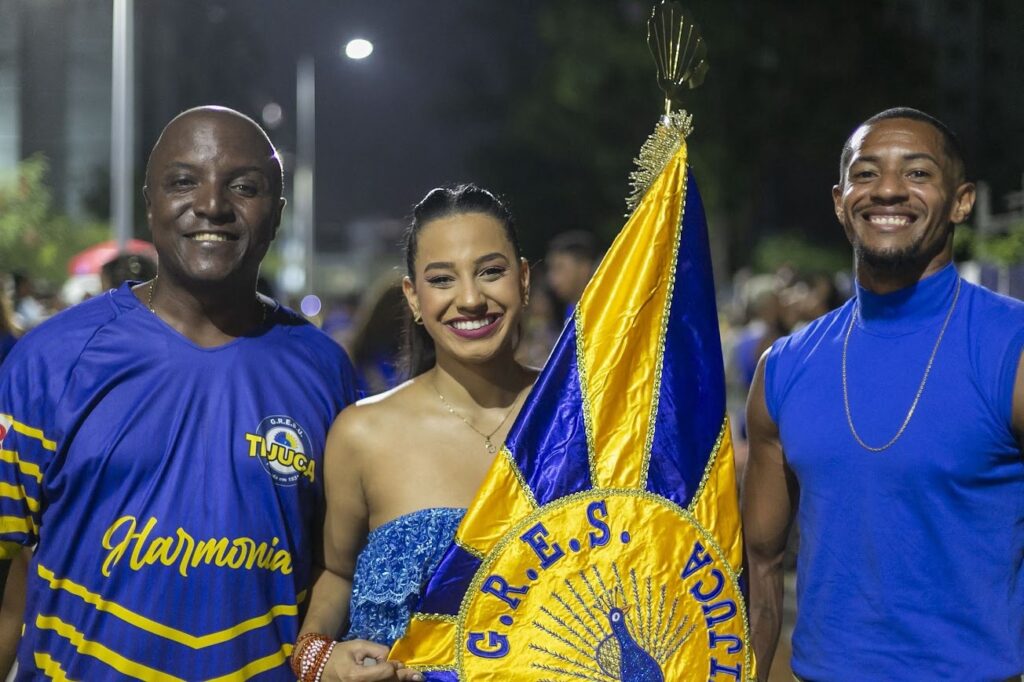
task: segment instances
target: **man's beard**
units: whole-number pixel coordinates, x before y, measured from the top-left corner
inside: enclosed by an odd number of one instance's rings
[[[922,234],[916,241],[902,248],[893,248],[877,250],[873,250],[866,247],[863,242],[857,241],[853,244],[857,261],[867,265],[874,270],[894,273],[909,270],[919,269],[924,267],[946,248],[947,240],[938,241],[930,248],[925,245],[927,234]],[[952,228],[947,238],[951,236]]]

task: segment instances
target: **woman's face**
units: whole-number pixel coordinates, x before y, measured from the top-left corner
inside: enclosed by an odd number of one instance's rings
[[[403,290],[414,315],[421,314],[425,328],[434,341],[439,359],[446,355],[467,363],[481,363],[514,350],[524,298],[529,282],[529,268],[525,261],[517,258],[501,222],[489,215],[475,212],[451,215],[428,222],[420,228],[414,262],[415,280],[405,278]]]

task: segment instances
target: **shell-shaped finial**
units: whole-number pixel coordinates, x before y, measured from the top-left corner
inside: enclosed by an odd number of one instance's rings
[[[701,84],[708,70],[707,49],[699,28],[692,18],[692,14],[684,9],[681,3],[671,0],[663,0],[654,7],[648,23],[648,45],[656,63],[658,74],[658,83],[669,105],[685,89],[693,89]]]

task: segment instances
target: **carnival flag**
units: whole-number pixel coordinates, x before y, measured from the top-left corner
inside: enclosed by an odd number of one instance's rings
[[[544,682],[676,682],[755,679],[746,612],[739,584],[742,547],[732,445],[725,406],[723,365],[704,212],[688,162],[689,115],[671,108],[677,90],[699,84],[707,67],[699,32],[676,2],[662,1],[651,16],[648,41],[659,67],[659,82],[666,95],[666,114],[641,150],[629,218],[590,282],[411,618],[407,632],[390,653],[435,682],[521,681]]]
[[[671,154],[601,263],[522,410],[410,622],[407,635],[394,645],[391,656],[425,672],[428,681],[486,680],[667,682],[754,679],[746,613],[738,582],[742,553],[732,445],[725,410],[723,366],[704,212],[687,160],[688,116],[676,113],[664,120],[648,144]]]

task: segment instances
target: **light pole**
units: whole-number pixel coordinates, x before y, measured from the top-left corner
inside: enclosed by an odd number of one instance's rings
[[[134,139],[134,93],[133,0],[113,0],[111,126],[111,212],[113,236],[122,252],[133,233]]]
[[[293,218],[295,237],[294,245],[285,251],[285,275],[283,279],[284,288],[293,294],[304,293],[308,295],[314,293],[316,264],[315,215],[315,163],[316,141],[315,92],[315,58],[310,55],[303,55],[296,63],[296,165],[294,179],[294,207]],[[360,60],[369,56],[373,50],[372,42],[357,37],[344,45],[343,53],[349,59]]]
[[[315,166],[315,62],[313,56],[305,55],[298,60],[296,71],[296,166],[294,182],[294,221],[302,255],[301,264],[303,275],[300,290],[311,294],[314,288],[315,248],[314,178]]]

